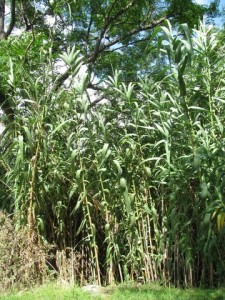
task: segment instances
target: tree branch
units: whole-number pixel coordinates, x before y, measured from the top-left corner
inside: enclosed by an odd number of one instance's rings
[[[117,1],[118,0],[114,0],[111,4],[111,5],[107,14],[108,16],[109,17],[111,13],[112,12],[115,5]]]
[[[85,42],[86,46],[85,44],[86,52],[86,54],[88,49],[89,43],[89,38],[91,30],[92,23],[93,23],[92,17],[91,15],[90,19],[87,31]]]
[[[93,107],[97,104],[104,99],[106,99],[106,96],[105,95],[101,95],[97,98],[92,102],[91,102],[89,106],[92,107]]]
[[[131,30],[126,34],[117,38],[106,44],[101,47],[101,42],[103,38],[105,33],[110,25],[112,21],[114,21],[120,16],[135,3],[136,0],[132,0],[125,8],[121,10],[114,16],[110,18],[109,16],[105,19],[105,23],[102,30],[101,31],[97,40],[96,43],[94,51],[90,54],[85,63],[88,64],[94,64],[97,59],[99,55],[100,54],[107,49],[118,43],[120,43],[124,40],[138,33],[148,30],[150,30],[163,23],[166,19],[170,17],[169,15],[166,16],[152,22],[146,25],[139,26]],[[60,76],[55,82],[54,89],[57,90],[70,75],[70,70],[68,69],[65,73]],[[141,38],[139,41],[142,42]]]
[[[110,23],[113,22],[121,16],[129,9],[134,5],[137,0],[131,0],[129,4],[118,12],[116,12],[118,13],[110,18],[109,16],[109,21]]]
[[[122,36],[119,37],[106,44],[100,49],[99,48],[99,53],[100,53],[114,45],[121,42],[126,39],[134,35],[143,31],[149,30],[152,29],[161,24],[169,17],[167,16],[165,17],[163,17],[144,26],[140,26],[128,32],[126,35]]]
[[[102,29],[96,42],[95,48],[91,56],[88,61],[88,63],[93,63],[97,60],[98,56],[101,52],[101,42],[107,30],[111,23],[115,22],[116,18],[117,19],[126,12],[129,8],[133,6],[136,1],[137,0],[131,0],[129,4],[118,12],[114,16],[110,17],[109,15],[105,18],[104,23],[103,29]]]
[[[95,48],[90,59],[89,59],[88,63],[94,63],[97,59],[100,52],[100,50],[101,42],[106,32],[109,25],[109,23],[107,19],[105,19],[105,23],[103,28],[100,33],[96,42]]]
[[[90,81],[87,86],[87,88],[89,88],[93,90],[99,91],[103,91],[105,89],[99,86],[93,85]]]
[[[107,53],[111,52],[111,53],[116,51],[127,47],[133,45],[143,42],[148,41],[149,39],[149,37],[145,38],[138,40],[134,40],[136,41],[131,42],[127,45],[123,45],[116,48],[114,48],[111,50],[107,50]]]
[[[16,18],[15,13],[15,6],[16,2],[15,0],[11,0],[11,18],[9,26],[5,34],[5,38],[7,39],[11,33],[15,25]]]
[[[69,77],[71,75],[70,70],[71,69],[67,69],[63,74],[56,79],[54,83],[53,88],[52,90],[55,91],[57,91],[60,87]]]

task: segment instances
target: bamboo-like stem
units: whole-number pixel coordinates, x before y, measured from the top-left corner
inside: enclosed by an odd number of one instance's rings
[[[38,156],[40,148],[40,140],[42,133],[42,131],[40,131],[40,134],[38,138],[35,154],[32,158],[31,161],[31,165],[32,175],[30,185],[29,203],[28,214],[28,240],[30,240],[32,232],[33,232],[34,228],[35,221],[35,217],[33,209],[33,203],[35,195],[34,191],[35,189],[35,184],[36,184],[35,180],[37,165]]]
[[[110,250],[110,254],[107,271],[108,281],[109,284],[113,284],[114,280],[115,280],[114,275],[114,271],[115,267],[114,266],[113,259],[111,251]],[[105,212],[105,217],[106,223],[109,227],[110,222],[109,219],[109,212],[107,206],[107,201],[106,196],[104,190],[103,182],[101,173],[100,175],[100,179],[99,179],[101,187],[102,195],[103,199],[103,203],[106,205],[104,206]],[[112,239],[111,232],[108,233],[107,242],[109,246],[112,241]]]
[[[95,271],[93,275],[94,280],[96,276],[95,273],[96,271],[97,275],[97,281],[100,286],[101,284],[101,280],[99,263],[98,256],[98,247],[96,244],[95,238],[95,234],[93,230],[93,225],[91,217],[87,195],[87,192],[85,182],[84,174],[82,174],[82,180],[83,192],[85,196],[84,199],[84,206],[87,212],[88,220],[89,224],[89,228],[90,235],[92,239],[93,245],[92,247],[94,251],[94,253],[93,254],[91,250],[92,263],[93,261],[95,266]],[[83,170],[83,164],[81,156],[80,157],[80,169]]]
[[[80,283],[82,287],[84,284],[84,245],[82,245],[81,250],[81,268]]]

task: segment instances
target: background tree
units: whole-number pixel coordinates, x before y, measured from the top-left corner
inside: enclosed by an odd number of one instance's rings
[[[218,13],[218,7],[219,1],[212,1],[209,7],[203,6],[187,0],[181,2],[176,0],[164,1],[127,0],[119,1],[115,0],[107,1],[22,1],[9,1],[1,0],[0,7],[0,39],[7,39],[12,32],[13,28],[19,28],[22,32],[26,31],[31,32],[32,38],[26,46],[23,55],[24,57],[23,66],[29,74],[31,61],[27,58],[29,50],[34,51],[41,42],[40,32],[42,36],[42,41],[47,40],[52,40],[52,50],[55,54],[66,50],[74,45],[79,49],[84,57],[84,63],[87,67],[89,72],[89,87],[98,90],[102,89],[96,86],[96,77],[100,81],[107,75],[112,74],[113,69],[117,68],[123,71],[123,76],[125,81],[135,81],[138,74],[148,73],[153,68],[155,56],[152,52],[152,60],[148,54],[149,46],[149,41],[152,36],[153,29],[160,25],[167,19],[169,19],[176,24],[180,22],[187,22],[192,28],[206,14]],[[1,95],[0,100],[2,108],[12,119],[13,113],[13,105],[7,97],[7,92],[4,87],[4,81],[1,82]],[[70,70],[67,70],[64,75],[57,79],[56,88],[66,80],[70,74]],[[9,8],[10,13],[5,15],[6,7]],[[49,21],[54,23],[51,27]]]

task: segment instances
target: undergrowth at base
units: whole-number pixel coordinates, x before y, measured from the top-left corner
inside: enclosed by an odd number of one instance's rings
[[[16,292],[16,291],[0,295],[0,300],[38,300],[86,300],[99,300],[103,299],[114,300],[128,300],[167,300],[178,299],[187,300],[191,299],[196,300],[202,300],[209,299],[221,300],[225,299],[225,289],[188,289],[168,288],[162,287],[157,284],[138,286],[137,284],[127,285],[122,285],[115,287],[101,287],[99,290],[91,293],[85,292],[80,288],[75,286],[62,285],[57,283],[51,283],[28,290]]]

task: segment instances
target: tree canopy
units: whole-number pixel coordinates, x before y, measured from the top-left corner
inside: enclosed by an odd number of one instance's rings
[[[205,14],[210,16],[217,14],[219,1],[215,0],[208,6],[199,5],[189,0],[180,1],[174,0],[161,1],[145,0],[127,0],[119,1],[115,0],[63,1],[23,1],[10,1],[0,0],[0,40],[8,39],[15,29],[20,30],[20,34],[5,45],[11,49],[5,52],[4,42],[1,43],[2,68],[3,72],[1,78],[5,77],[4,72],[9,57],[8,52],[13,56],[13,60],[17,60],[28,73],[35,70],[39,72],[35,62],[35,57],[45,42],[51,44],[53,57],[58,58],[58,54],[74,46],[82,54],[89,73],[89,88],[100,90],[96,85],[96,78],[99,82],[107,76],[112,74],[113,70],[118,69],[122,70],[125,81],[135,81],[140,74],[147,74],[154,67],[155,55],[149,47],[150,40],[154,38],[153,31],[167,19],[176,24],[185,22],[193,28]],[[13,114],[13,104],[8,100],[3,78],[0,88],[2,109],[12,118]],[[62,84],[70,75],[69,70],[58,79],[58,85]],[[17,49],[15,39],[24,38],[24,48]]]

